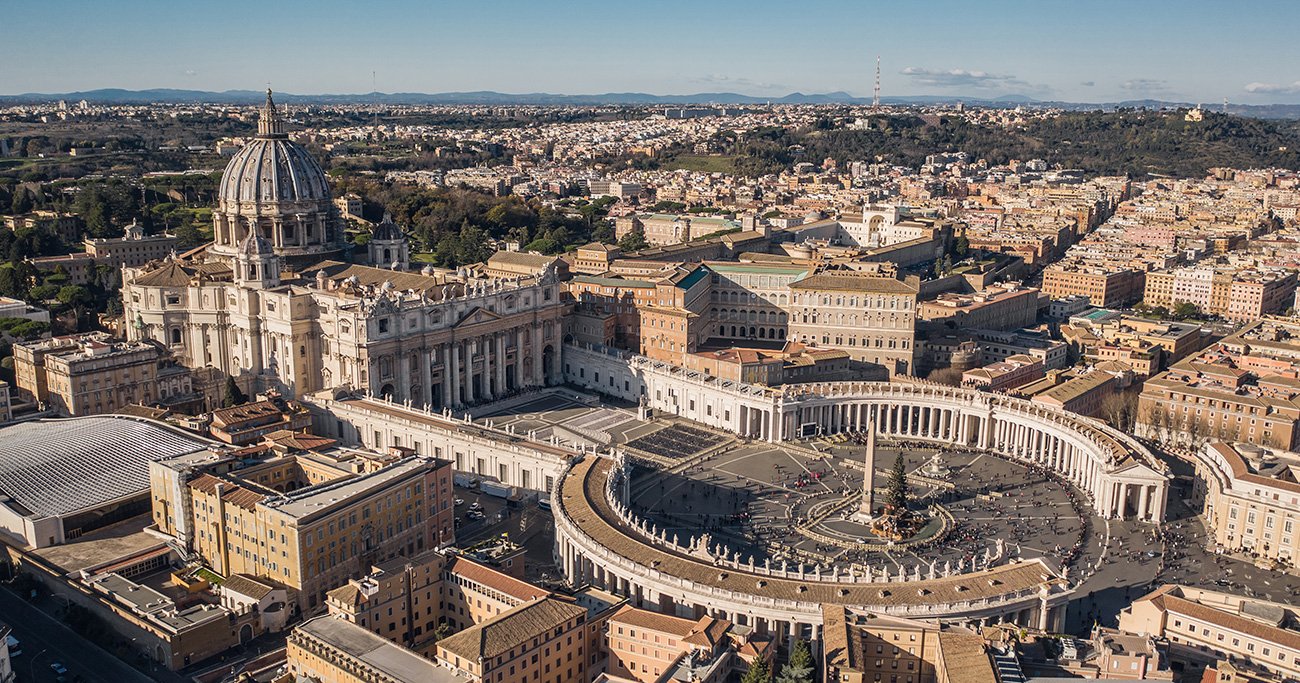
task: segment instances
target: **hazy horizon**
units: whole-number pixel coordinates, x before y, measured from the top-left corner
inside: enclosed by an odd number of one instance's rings
[[[725,91],[758,97],[842,91],[863,99],[871,96],[877,54],[882,62],[882,96],[998,97],[1012,95],[1069,102],[1107,102],[1146,99],[1208,103],[1300,104],[1300,46],[1290,34],[1300,6],[1265,0],[1231,7],[1206,1],[1128,3],[1115,0],[1060,5],[1026,1],[890,3],[818,0],[798,5],[763,1],[694,3],[669,0],[650,6],[576,0],[562,4],[504,0],[476,3],[396,1],[379,4],[320,2],[253,3],[247,0],[179,6],[155,0],[98,3],[56,0],[8,7],[11,30],[0,47],[0,94],[55,93],[105,89],[259,90],[266,87],[295,94],[424,93],[483,91],[579,95],[624,92],[676,95]]]

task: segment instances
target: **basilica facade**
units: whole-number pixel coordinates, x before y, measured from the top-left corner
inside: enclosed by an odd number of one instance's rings
[[[340,221],[323,169],[304,148],[290,140],[269,92],[256,137],[230,160],[220,183],[212,243],[188,253],[124,271],[123,297],[127,337],[162,342],[187,368],[213,368],[217,377],[233,377],[245,392],[275,389],[292,396],[344,386],[418,406],[457,407],[497,398],[521,389],[560,382],[561,320],[565,310],[557,274],[551,271],[525,277],[485,279],[462,273],[406,270],[409,249],[401,230],[386,217],[375,229],[365,254],[353,259],[343,239]]]

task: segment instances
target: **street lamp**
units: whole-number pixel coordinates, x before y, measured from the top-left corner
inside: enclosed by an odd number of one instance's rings
[[[35,674],[35,668],[37,660],[44,654],[49,650],[47,649],[43,649],[33,657],[29,665],[30,667],[31,679],[33,683],[37,680]]]

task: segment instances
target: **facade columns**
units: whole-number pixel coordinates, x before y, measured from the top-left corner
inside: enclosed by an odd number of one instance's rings
[[[495,369],[496,385],[495,389],[496,393],[504,395],[506,392],[506,362],[505,335],[502,333],[498,333],[494,336],[495,348]]]
[[[481,378],[481,388],[484,401],[490,401],[494,399],[493,380],[492,382],[494,354],[492,352],[491,344],[492,336],[481,336],[476,342],[477,345],[483,358],[483,362]]]
[[[421,350],[419,356],[420,362],[421,384],[421,395],[418,399],[426,406],[432,405],[432,382],[430,350],[426,348]]]
[[[440,391],[442,398],[441,403],[441,407],[445,408],[450,407],[453,403],[453,397],[451,375],[450,347],[445,344],[438,346],[436,350],[442,365],[441,376]]]
[[[450,366],[450,370],[443,373],[450,380],[452,400],[450,405],[460,405],[463,401],[460,385],[461,381],[461,372],[460,368],[461,358],[461,346],[459,342],[454,342],[449,345]]]

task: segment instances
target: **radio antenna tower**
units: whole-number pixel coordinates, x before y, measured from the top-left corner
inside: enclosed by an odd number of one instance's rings
[[[872,106],[873,109],[879,109],[880,105],[881,75],[881,66],[880,57],[878,54],[877,58]]]

